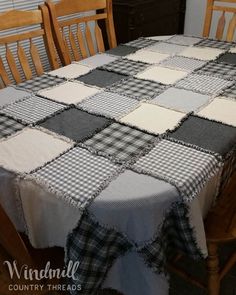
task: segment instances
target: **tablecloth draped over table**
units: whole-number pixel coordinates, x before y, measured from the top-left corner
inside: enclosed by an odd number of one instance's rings
[[[96,294],[98,289],[108,287],[116,289],[127,295],[168,295],[168,276],[165,271],[166,259],[177,249],[197,260],[207,256],[203,220],[220,190],[225,186],[236,167],[236,80],[236,43],[184,36],[160,37],[141,38],[89,58],[43,75],[15,86],[10,86],[0,92],[0,197],[1,203],[19,230],[26,232],[35,247],[64,246],[66,251],[66,264],[70,260],[80,262],[76,279],[67,281],[71,285],[81,284],[82,292],[71,291],[71,294]]]

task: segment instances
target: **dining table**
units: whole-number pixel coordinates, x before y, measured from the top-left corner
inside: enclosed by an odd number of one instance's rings
[[[18,230],[27,234],[34,248],[65,247],[65,265],[72,261],[80,261],[75,277],[68,279],[68,290],[71,294],[94,295],[102,288],[111,288],[125,295],[167,295],[169,291],[169,275],[166,269],[167,260],[177,251],[196,260],[206,258],[208,254],[203,220],[236,169],[236,43],[183,35],[143,37],[114,48],[52,71],[17,85],[10,85],[0,91],[0,202]],[[81,285],[81,291],[76,290],[75,285]]]

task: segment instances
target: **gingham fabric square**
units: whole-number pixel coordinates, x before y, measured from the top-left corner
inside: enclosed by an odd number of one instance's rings
[[[138,172],[147,174],[158,178],[167,181],[176,186],[184,200],[189,200],[194,196],[201,191],[210,175],[214,175],[218,169],[218,160],[213,155],[196,150],[177,143],[165,140],[162,140],[146,155],[141,158],[134,164],[133,169]]]
[[[111,62],[116,60],[119,57],[112,56],[108,54],[104,53],[100,53],[82,60],[78,62],[78,64],[86,66],[91,68],[92,69],[96,68]]]
[[[120,73],[126,75],[134,75],[141,71],[142,71],[149,66],[149,64],[141,62],[134,61],[126,59],[119,59],[102,67],[102,69],[106,69],[104,70]]]
[[[22,90],[16,89],[13,87],[9,87],[11,86],[4,88],[0,90],[0,108],[4,107],[19,100],[21,100],[25,98],[30,96],[31,94],[28,92]]]
[[[216,59],[219,55],[223,53],[224,51],[219,49],[213,48],[194,47],[185,47],[187,48],[178,54],[178,55],[190,58],[194,58],[207,61],[208,60],[212,60]]]
[[[164,66],[169,68],[182,70],[186,71],[191,72],[203,66],[206,62],[204,61],[199,60],[195,59],[178,56],[175,56],[161,62],[161,66]]]
[[[36,178],[40,182],[44,183],[60,195],[65,198],[74,205],[83,208],[95,197],[96,197],[109,179],[118,172],[120,166],[115,164],[103,157],[91,154],[88,150],[76,147],[61,156],[35,172],[31,174],[32,178]]]
[[[100,114],[104,115],[109,118],[120,118],[120,117],[136,108],[139,104],[137,100],[121,95],[115,93],[104,92],[100,93],[99,93],[92,97],[85,100],[77,106],[82,109],[87,111],[91,113]]]
[[[219,62],[226,63],[231,65],[235,67],[236,65],[236,54],[234,53],[229,52],[227,53],[226,53],[220,56],[217,60]]]
[[[70,261],[79,262],[79,266],[75,274],[74,278],[68,278],[67,281],[68,285],[71,286],[80,284],[83,291],[83,295],[97,295],[108,272],[117,259],[125,254],[129,250],[132,248],[132,244],[120,233],[112,229],[107,229],[94,221],[85,213],[80,220],[78,225],[68,237],[66,251],[66,264],[70,264]],[[69,292],[73,295],[78,295],[78,290]]]
[[[198,109],[209,101],[211,97],[209,96],[182,89],[171,87],[153,99],[150,103],[155,104],[157,104],[164,107],[181,111],[186,112],[186,113],[194,111]]]
[[[128,55],[126,58],[134,61],[139,61],[152,64],[160,63],[160,62],[169,57],[169,55],[167,54],[162,54],[157,52],[146,50],[140,50],[136,52],[136,53]]]
[[[16,121],[15,120],[1,114],[0,115],[0,138],[8,136],[24,128],[25,126],[22,124]]]
[[[139,49],[134,47],[124,45],[120,45],[116,47],[106,51],[106,53],[114,56],[118,56],[119,57],[128,55],[137,51]]]
[[[139,100],[147,100],[152,98],[162,91],[166,88],[166,86],[162,84],[156,82],[130,77],[129,79],[113,84],[109,89],[109,91],[111,91],[125,95],[126,95]]]
[[[157,43],[157,41],[146,38],[140,38],[136,40],[134,40],[132,41],[125,44],[125,45],[134,47],[141,48],[147,47],[149,46]]]
[[[118,123],[114,123],[100,132],[90,139],[85,142],[86,145],[91,147],[106,154],[113,156],[123,161],[128,160],[140,152],[152,142],[156,137],[138,130]]]
[[[28,128],[24,128],[22,131],[0,142],[0,165],[7,170],[14,171],[20,173],[28,173],[39,167],[52,160],[67,150],[73,145],[39,130]]]
[[[2,113],[27,123],[32,124],[30,123],[35,123],[47,117],[52,115],[57,112],[64,109],[65,107],[64,105],[42,98],[38,96],[31,96],[30,98],[26,99],[23,101],[17,102],[14,104],[10,105],[1,111],[1,113]]]
[[[75,63],[63,67],[49,72],[50,75],[62,78],[71,79],[76,78],[85,74],[86,74],[91,71],[91,68],[90,68],[86,66]]]
[[[197,43],[201,40],[200,38],[185,36],[180,35],[176,35],[172,37],[166,42],[171,43],[182,45],[189,46],[193,45]]]
[[[44,75],[37,77],[33,78],[35,79],[25,81],[25,82],[18,84],[17,87],[23,88],[26,90],[34,92],[38,92],[39,90],[51,87],[61,83],[65,81],[64,79],[57,77],[52,76],[45,74]]]
[[[208,75],[190,74],[192,75],[190,75],[184,79],[183,79],[176,84],[177,87],[185,88],[185,89],[198,92],[205,94],[216,94],[223,90],[223,89],[228,87],[232,85],[233,82],[225,80],[221,78]]]
[[[160,42],[148,48],[148,50],[157,52],[165,54],[173,55],[178,53],[182,51],[187,47],[185,46],[174,44],[167,43],[163,42]]]
[[[212,61],[199,70],[199,72],[204,74],[209,75],[221,76],[222,78],[231,79],[236,79],[236,66],[225,63],[220,63],[213,61]]]
[[[129,125],[134,126],[142,130],[148,131],[148,132],[156,134],[160,134],[165,132],[169,129],[174,129],[180,122],[185,116],[185,114],[158,106],[145,103],[142,103],[141,106],[136,109],[120,119],[120,121]]]
[[[203,47],[208,47],[217,48],[225,50],[229,49],[232,45],[232,43],[230,42],[221,41],[217,40],[209,39],[205,39],[201,40],[198,44],[197,42],[196,46]]]
[[[79,83],[69,81],[62,84],[61,84],[49,89],[39,91],[38,94],[42,96],[58,102],[61,103],[72,104],[76,104],[80,102],[84,99],[97,93],[102,90],[97,88],[84,85]]]
[[[179,80],[183,78],[189,74],[185,71],[182,71],[178,70],[170,69],[159,66],[153,66],[135,76],[136,77],[141,79],[150,80],[164,84],[169,85],[176,83]]]
[[[233,84],[233,85],[225,89],[222,95],[226,97],[230,97],[231,98],[236,99],[236,83]]]
[[[214,120],[228,124],[233,126],[236,127],[236,102],[232,100],[229,100],[221,98],[216,98],[208,105],[197,114],[211,120]]]

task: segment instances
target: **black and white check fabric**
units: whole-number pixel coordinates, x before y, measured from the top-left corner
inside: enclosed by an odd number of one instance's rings
[[[80,263],[75,275],[76,275],[76,281],[71,278],[66,282],[70,285],[76,285],[81,284],[81,294],[86,295],[96,295],[106,277],[107,273],[112,266],[116,259],[123,255],[133,247],[122,234],[112,229],[107,229],[94,222],[91,218],[84,214],[79,223],[78,227],[69,236],[67,241],[66,260],[66,265],[71,261]],[[69,293],[73,295],[78,295],[78,290],[72,291]]]
[[[76,147],[42,168],[33,173],[32,176],[36,178],[43,183],[46,183],[48,187],[52,188],[54,192],[58,192],[58,194],[63,196],[76,206],[83,208],[96,196],[98,195],[100,191],[108,180],[119,171],[120,166],[113,163],[106,158],[91,154],[90,152],[82,148]]]
[[[35,96],[31,96],[31,97],[19,102],[10,105],[0,112],[9,116],[17,119],[29,124],[38,122],[39,121],[44,119],[49,116],[50,116],[59,111],[64,109],[65,105],[60,104],[46,99],[41,97]]]
[[[233,46],[232,43],[228,42],[215,40],[211,39],[202,39],[200,42],[195,45],[195,46],[204,47],[209,47],[221,49],[226,50]]]
[[[167,181],[176,186],[184,200],[188,200],[200,192],[206,181],[211,174],[216,172],[218,168],[218,161],[214,156],[195,149],[184,146],[184,145],[166,140],[161,140],[148,154],[141,158],[133,165],[133,169],[138,171]]]
[[[193,59],[185,57],[177,56],[175,56],[170,58],[165,60],[166,61],[161,62],[161,66],[163,66],[174,69],[183,70],[190,72],[191,72],[203,66],[206,62],[201,60]]]
[[[210,62],[199,70],[199,72],[201,72],[205,74],[210,75],[212,74],[216,76],[221,76],[222,78],[231,79],[236,79],[236,66],[234,65],[229,64],[221,62],[222,63],[218,63],[214,61]]]
[[[24,128],[25,126],[22,124],[18,122],[13,119],[8,117],[1,114],[0,115],[0,138],[2,138],[10,135]]]
[[[156,137],[133,128],[117,123],[113,123],[113,124],[98,133],[93,137],[85,142],[86,145],[90,146],[95,149],[109,155],[116,157],[121,160],[124,161],[128,160],[140,152],[152,142]]]
[[[34,79],[25,81],[25,82],[18,84],[17,87],[23,88],[29,91],[36,92],[37,92],[40,90],[52,87],[52,86],[56,86],[57,84],[65,82],[65,79],[48,75],[47,74],[43,74],[42,76],[35,77]]]
[[[132,76],[137,74],[147,68],[147,67],[151,65],[143,62],[134,61],[127,59],[123,58],[110,63],[103,66],[102,69],[104,69],[108,71],[111,71],[119,73],[126,75],[130,75]]]
[[[166,86],[160,83],[155,82],[131,77],[131,78],[128,79],[114,84],[107,90],[114,92],[115,92],[126,95],[139,100],[148,100],[156,96],[165,90]]]
[[[139,38],[139,39],[131,41],[125,44],[125,45],[134,47],[138,48],[142,48],[150,46],[155,44],[158,43],[157,41],[146,38]]]
[[[176,85],[178,87],[193,91],[198,92],[205,94],[217,94],[223,90],[223,89],[228,87],[232,85],[233,82],[226,80],[222,79],[222,78],[209,75],[192,74],[179,81]]]
[[[228,97],[235,99],[236,99],[236,83],[233,84],[233,85],[226,89],[224,91],[222,95]]]

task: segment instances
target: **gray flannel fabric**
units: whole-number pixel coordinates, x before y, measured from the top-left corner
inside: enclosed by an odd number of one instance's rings
[[[231,152],[234,147],[236,147],[236,128],[220,123],[212,121],[196,116],[191,116],[186,120],[185,120],[179,128],[173,132],[172,131],[170,136],[178,140],[188,143],[193,144],[207,150],[220,154],[224,156]]]
[[[0,115],[0,138],[2,138],[10,135],[24,128],[25,126],[22,124],[18,122],[13,119],[1,114]]]
[[[119,118],[121,117],[130,111],[136,108],[139,104],[137,100],[121,95],[115,93],[107,92],[100,92],[102,93],[98,93],[91,97],[81,102],[78,106],[80,109],[85,110],[91,113],[104,115],[105,116],[109,118]]]
[[[39,125],[43,127],[52,131],[56,133],[64,136],[78,142],[82,141],[93,135],[97,132],[100,131],[107,126],[112,123],[112,121],[103,117],[98,116],[79,110],[76,108],[71,108],[64,111],[52,117],[47,119]]]
[[[230,79],[236,79],[236,66],[234,65],[229,64],[221,62],[222,63],[220,63],[213,61],[207,64],[199,70],[199,73],[204,73],[202,74],[220,76],[223,78]]]
[[[210,75],[191,74],[185,78],[179,81],[176,85],[178,87],[184,88],[185,89],[194,91],[199,92],[205,94],[217,94],[223,90],[223,89],[228,87],[232,85],[234,83],[233,82],[225,80],[221,78]]]
[[[226,50],[230,48],[231,46],[232,48],[232,43],[230,42],[221,41],[217,40],[209,39],[202,39],[200,42],[195,45],[195,46],[204,47],[209,47],[221,49]]]
[[[146,155],[142,157],[133,165],[133,169],[138,172],[147,174],[158,178],[167,181],[176,186],[184,200],[189,200],[198,193],[199,193],[211,173],[215,173],[218,166],[218,161],[214,156],[180,144],[166,140],[162,140]]]
[[[180,45],[174,44],[172,44],[164,42],[160,42],[156,44],[150,47],[149,46],[149,50],[158,52],[166,54],[170,54],[173,55],[179,53],[188,47]]]
[[[10,105],[2,110],[1,113],[5,114],[9,116],[30,124],[35,123],[47,117],[52,115],[57,112],[64,109],[65,107],[66,106],[34,95],[20,102],[16,102],[15,104]]]
[[[96,223],[86,214],[84,214],[77,227],[69,236],[67,241],[66,258],[66,265],[71,261],[76,262],[80,262],[79,267],[76,272],[76,281],[71,278],[66,282],[70,285],[76,285],[81,284],[81,294],[86,295],[96,295],[103,283],[109,270],[112,266],[116,259],[123,255],[133,247],[122,234],[112,229],[107,229]],[[70,294],[74,295],[78,295],[78,291],[71,291]]]
[[[126,78],[128,77],[126,76],[118,73],[114,73],[103,70],[95,69],[89,73],[76,79],[77,80],[89,85],[94,85],[103,88],[107,87],[113,84],[114,83]]]
[[[5,88],[0,90],[0,108],[4,107],[19,100],[21,100],[25,98],[30,96],[31,94],[28,92],[22,90],[16,89],[13,87],[7,87]]]
[[[90,146],[96,150],[101,151],[106,154],[110,155],[119,159],[119,160],[126,161],[139,153],[146,147],[154,141],[155,137],[151,135],[130,127],[117,123],[113,123],[113,124],[104,129],[100,132],[96,134],[96,135],[85,142],[86,145]]]
[[[130,78],[120,82],[114,84],[107,90],[114,92],[129,96],[136,99],[141,100],[148,100],[154,97],[163,91],[166,87],[165,85],[152,81],[151,81],[130,77]]]
[[[225,54],[220,56],[217,60],[219,62],[221,62],[231,64],[235,66],[236,66],[236,54],[234,53],[225,53]]]
[[[95,67],[100,67],[105,64],[109,63],[117,59],[119,57],[112,56],[108,54],[104,53],[101,53],[94,55],[84,59],[78,62],[78,64],[84,65],[90,67],[92,69],[97,68]]]
[[[102,69],[104,69],[108,71],[120,73],[126,75],[130,75],[132,76],[137,74],[147,68],[147,67],[151,65],[143,62],[139,62],[130,60],[123,58],[125,59],[120,59],[103,66]]]
[[[193,59],[185,57],[178,56],[174,56],[162,62],[161,65],[166,67],[174,69],[178,69],[187,71],[191,72],[203,66],[206,62],[201,60]]]
[[[106,53],[117,56],[125,56],[135,52],[139,49],[134,47],[124,45],[120,45],[107,51],[106,52]]]
[[[180,35],[176,35],[172,37],[165,42],[176,44],[188,46],[195,45],[193,44],[199,43],[200,39],[201,40],[200,38],[185,36]]]
[[[129,42],[124,45],[129,46],[130,46],[138,48],[142,48],[147,47],[153,45],[157,43],[157,41],[151,39],[145,38],[140,38]]]
[[[98,195],[112,176],[118,172],[120,166],[113,163],[106,158],[91,154],[88,150],[76,147],[61,156],[35,172],[31,176],[36,178],[43,183],[44,183],[60,195],[62,195],[70,202],[74,205],[78,206],[82,209],[86,207],[90,201]]]
[[[53,76],[51,76],[47,74],[43,74],[43,75],[33,78],[35,79],[25,81],[25,82],[19,84],[16,86],[32,92],[37,92],[40,90],[44,89],[49,88],[56,85],[64,82],[65,80],[65,79]]]
[[[235,99],[236,99],[236,83],[233,84],[233,85],[224,90],[223,94],[221,95],[228,97]]]

